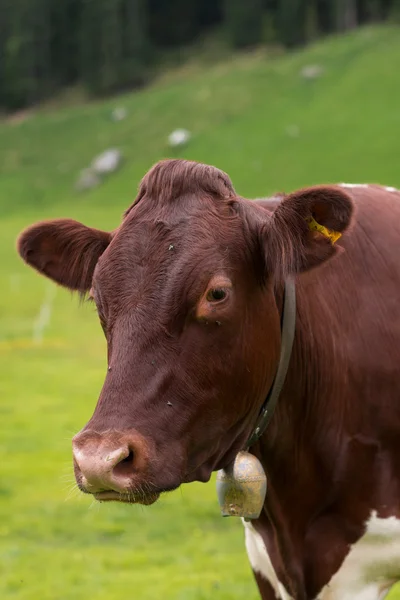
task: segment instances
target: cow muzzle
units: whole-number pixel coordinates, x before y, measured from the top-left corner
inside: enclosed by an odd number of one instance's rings
[[[151,490],[150,486],[145,484],[150,452],[148,444],[144,438],[135,431],[121,432],[114,430],[101,433],[88,429],[77,434],[72,440],[75,476],[79,487],[84,493],[91,493],[98,501],[117,501],[129,503],[152,504],[158,499],[159,494]]]

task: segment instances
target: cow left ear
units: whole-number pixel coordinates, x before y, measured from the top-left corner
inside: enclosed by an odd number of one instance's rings
[[[338,186],[316,186],[297,191],[285,197],[276,209],[268,223],[264,225],[262,234],[268,270],[282,277],[301,273],[317,266],[334,256],[341,248],[336,243],[350,224],[353,212],[353,203],[349,195]]]

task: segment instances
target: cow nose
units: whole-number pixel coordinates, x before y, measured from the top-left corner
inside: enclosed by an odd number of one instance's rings
[[[76,435],[73,440],[73,449],[74,465],[76,477],[82,488],[91,493],[113,490],[119,492],[125,492],[132,487],[132,481],[145,467],[147,460],[147,447],[142,437],[135,433],[122,434],[118,432],[107,432],[102,434],[94,431],[87,430]]]

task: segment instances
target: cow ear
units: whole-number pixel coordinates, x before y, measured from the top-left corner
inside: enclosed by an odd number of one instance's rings
[[[274,272],[283,278],[303,272],[319,265],[329,259],[342,250],[336,243],[350,224],[353,212],[353,204],[349,195],[338,186],[316,186],[297,191],[285,197],[275,210],[270,221],[263,228],[263,243],[266,253],[267,267],[270,272]]]
[[[112,239],[110,233],[88,227],[76,221],[67,219],[59,219],[35,224],[23,231],[17,241],[17,249],[24,261],[38,271],[59,284],[72,290],[76,290],[82,293],[86,292],[90,289],[94,270],[100,257]]]

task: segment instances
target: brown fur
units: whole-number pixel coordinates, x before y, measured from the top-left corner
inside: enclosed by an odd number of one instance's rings
[[[163,160],[154,165],[141,181],[137,198],[135,204],[144,197],[151,198],[156,204],[163,205],[172,203],[176,199],[191,195],[206,194],[214,197],[229,198],[235,195],[231,181],[227,174],[211,166],[184,160]],[[125,217],[130,211],[133,205],[125,213]]]
[[[21,234],[18,247],[24,259],[35,268],[68,288],[92,292],[108,338],[109,368],[93,417],[74,441],[76,478],[83,490],[94,493],[99,479],[126,497],[151,501],[158,493],[194,480],[208,481],[211,471],[227,466],[249,437],[276,371],[280,347],[280,319],[283,279],[296,275],[298,312],[294,349],[287,379],[271,425],[252,450],[261,459],[270,482],[263,513],[255,525],[265,541],[278,577],[296,600],[313,598],[339,568],[351,544],[362,535],[364,522],[373,508],[381,515],[399,515],[399,457],[400,405],[398,401],[400,348],[400,310],[398,300],[400,272],[397,250],[400,240],[400,197],[377,186],[351,191],[351,195],[337,186],[316,186],[270,201],[251,202],[236,195],[228,176],[215,168],[174,159],[157,164],[143,179],[136,202],[126,212],[121,226],[111,235],[65,220],[36,225]],[[305,221],[311,214],[321,224],[345,234],[334,246],[323,235],[310,232]],[[272,588],[257,575],[262,600],[273,600]],[[123,454],[103,472],[104,452],[116,457],[123,439]],[[222,301],[214,301],[210,291],[221,287],[226,295]],[[86,476],[92,469],[100,469],[88,485]],[[79,465],[90,464],[88,473]]]

